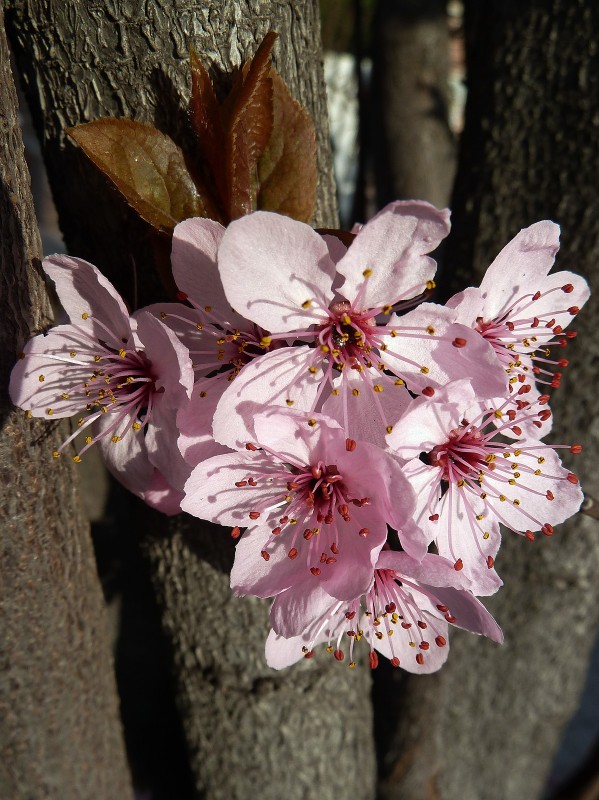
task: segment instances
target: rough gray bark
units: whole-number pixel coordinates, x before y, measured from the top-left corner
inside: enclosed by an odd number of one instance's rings
[[[501,648],[465,635],[454,635],[449,662],[440,674],[424,682],[406,681],[401,726],[390,755],[384,798],[466,800],[539,797],[563,728],[576,707],[599,624],[596,587],[599,564],[599,538],[596,520],[579,516],[557,529],[552,539],[531,543],[506,533],[496,564],[506,586],[487,604],[505,630],[506,644]],[[597,285],[599,257],[599,206],[595,180],[599,151],[596,129],[599,100],[599,59],[594,33],[599,23],[599,7],[594,2],[554,0],[548,3],[501,1],[466,4],[469,99],[453,206],[453,229],[447,251],[448,279],[454,291],[478,279],[497,252],[519,229],[545,217],[561,222],[563,234],[557,268],[575,270]],[[599,406],[596,387],[598,297],[595,293],[573,326],[580,335],[566,350],[571,363],[552,402],[556,420],[552,441],[582,441],[586,452],[572,463],[585,489],[595,496],[599,490],[596,454],[599,443]]]
[[[7,393],[10,371],[28,335],[50,324],[51,311],[39,268],[40,244],[17,114],[17,104],[0,6],[0,316],[0,413],[3,424],[0,436],[0,526],[3,532],[0,553],[0,620],[2,647],[0,658],[0,796],[7,798],[55,798],[59,800],[79,800],[84,797],[125,798],[132,796],[124,752],[105,609],[96,572],[88,526],[81,511],[71,462],[53,460],[50,454],[68,434],[67,425],[49,426],[13,408]]]
[[[69,251],[97,262],[122,287],[121,268],[129,274],[128,251],[139,261],[143,239],[103,183],[74,163],[72,148],[64,143],[64,127],[109,114],[149,120],[179,140],[185,136],[180,112],[188,95],[188,48],[191,42],[216,77],[243,63],[270,28],[281,33],[274,57],[278,68],[294,93],[313,115],[319,132],[319,201],[315,221],[322,226],[336,223],[335,201],[328,152],[325,97],[321,71],[318,8],[316,0],[264,2],[213,2],[199,4],[190,0],[149,0],[143,4],[129,0],[84,3],[71,0],[58,6],[46,0],[7,0],[12,38],[33,112],[47,156],[50,177]],[[368,675],[365,670],[344,670],[323,656],[278,675],[267,669],[262,655],[267,626],[267,603],[231,597],[226,573],[233,558],[228,532],[181,517],[166,528],[164,520],[140,508],[136,520],[144,534],[141,545],[172,651],[177,698],[191,760],[197,797],[246,799],[258,792],[264,800],[309,798],[372,797],[374,765]]]
[[[441,207],[448,205],[455,169],[455,142],[448,123],[448,107],[449,41],[445,0],[380,0],[376,5],[373,30],[372,130],[378,207],[399,198],[421,198]]]

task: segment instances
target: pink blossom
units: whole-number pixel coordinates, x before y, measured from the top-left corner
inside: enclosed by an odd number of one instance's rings
[[[378,653],[389,659],[392,665],[414,673],[430,673],[439,669],[448,657],[448,624],[487,636],[498,643],[503,640],[500,628],[484,607],[467,589],[467,581],[445,558],[432,554],[426,555],[422,562],[415,561],[406,554],[385,549],[379,555],[369,590],[347,603],[328,596],[322,585],[298,585],[276,597],[271,612],[272,629],[266,642],[266,658],[269,666],[279,670],[305,658],[314,657],[316,645],[327,642],[327,652],[331,652],[338,661],[348,659],[350,668],[356,665],[354,650],[363,638],[367,642],[371,669],[378,666]]]
[[[578,510],[582,501],[582,494],[576,477],[562,466],[555,449],[535,439],[523,439],[506,444],[500,437],[509,428],[518,435],[523,420],[543,413],[543,397],[521,411],[507,410],[509,399],[498,405],[493,401],[479,402],[469,382],[463,380],[452,382],[429,401],[415,400],[388,437],[389,446],[402,458],[410,459],[403,468],[417,494],[415,526],[404,532],[403,547],[418,558],[430,542],[435,541],[438,551],[472,580],[472,590],[479,595],[492,594],[501,583],[494,570],[494,561],[500,542],[499,523],[532,540],[536,531],[551,535],[554,525],[562,522]],[[567,447],[573,452],[579,452],[579,446]]]
[[[412,391],[431,394],[448,380],[469,374],[484,397],[506,391],[506,381],[491,347],[466,326],[452,325],[454,312],[428,302],[399,318],[393,310],[407,310],[422,302],[434,285],[435,262],[428,255],[449,232],[449,214],[424,202],[410,201],[391,203],[360,229],[348,250],[339,240],[321,236],[307,225],[276,214],[261,211],[234,221],[227,229],[218,248],[218,266],[227,300],[245,317],[270,333],[262,339],[265,346],[297,340],[292,353],[273,351],[246,365],[218,404],[214,421],[227,420],[221,441],[228,446],[239,446],[249,433],[235,413],[240,403],[285,405],[312,411],[332,392],[338,392],[345,407],[345,424],[353,415],[352,398],[364,393],[371,398],[384,432],[405,405],[404,384]],[[378,397],[391,385],[398,394],[398,413],[390,415]],[[378,379],[387,368],[395,374],[393,384]],[[361,387],[348,388],[352,373],[361,379]],[[377,318],[392,316],[381,325]]]
[[[538,386],[559,387],[562,369],[569,364],[560,352],[574,332],[563,332],[589,297],[589,287],[583,278],[570,272],[549,273],[559,247],[559,225],[549,221],[542,221],[520,231],[503,249],[488,269],[479,288],[470,288],[452,298],[447,305],[454,309],[456,321],[472,327],[492,345],[510,380],[510,390],[514,395],[522,384],[532,387],[527,398],[520,398],[520,404],[536,401],[541,393]],[[548,414],[545,418],[524,422],[525,435],[542,436],[550,430],[552,417]]]
[[[35,417],[60,418],[81,414],[75,432],[52,454],[58,458],[80,434],[86,441],[73,460],[80,461],[82,454],[93,444],[99,441],[108,466],[124,485],[151,503],[170,512],[180,497],[175,489],[181,488],[189,472],[176,447],[176,410],[188,402],[193,380],[193,373],[187,351],[174,334],[149,313],[141,312],[131,317],[118,293],[94,266],[80,259],[57,255],[44,260],[42,267],[55,284],[58,296],[71,322],[30,339],[11,375],[10,394],[12,401]]]
[[[409,519],[414,507],[414,495],[395,459],[371,444],[348,439],[338,424],[324,416],[285,410],[273,407],[255,415],[253,422],[254,437],[243,451],[217,456],[198,465],[185,485],[185,497],[181,508],[196,516],[221,524],[234,526],[233,536],[239,537],[241,525],[248,528],[237,546],[231,581],[235,593],[270,597],[305,579],[324,586],[331,595],[347,600],[366,590],[372,579],[372,568],[387,536],[387,524],[399,529]]]

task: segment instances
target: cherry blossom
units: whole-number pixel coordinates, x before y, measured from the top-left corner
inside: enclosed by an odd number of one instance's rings
[[[73,458],[77,463],[88,448],[99,441],[108,467],[129,489],[171,514],[181,496],[174,490],[181,489],[189,471],[177,449],[176,411],[189,401],[193,379],[193,372],[187,350],[172,332],[150,314],[142,311],[131,317],[118,293],[94,266],[80,259],[57,254],[44,260],[43,269],[54,282],[59,298],[70,320],[69,324],[59,325],[29,341],[11,375],[10,394],[12,401],[35,417],[62,418],[80,414],[75,430],[52,455],[57,458],[81,435],[85,443]]]
[[[392,665],[414,673],[430,673],[439,669],[448,657],[448,628],[450,624],[488,637],[497,642],[504,640],[500,628],[484,607],[467,589],[467,579],[453,569],[452,563],[437,555],[429,554],[419,563],[405,553],[385,549],[379,554],[369,590],[347,603],[329,596],[322,585],[298,585],[277,596],[271,610],[272,629],[266,643],[266,662],[275,669],[282,669],[304,658],[314,657],[318,644],[327,643],[326,650],[342,663],[347,658],[350,668],[356,665],[355,649],[363,638],[368,644],[370,668],[378,667],[380,654],[389,659]]]
[[[440,554],[451,560],[457,570],[463,570],[472,581],[472,590],[479,595],[492,594],[501,583],[493,568],[500,541],[499,522],[515,532],[534,540],[537,531],[550,535],[555,525],[564,521],[578,510],[583,499],[577,477],[562,466],[554,448],[535,439],[525,438],[505,444],[501,436],[508,430],[520,436],[522,420],[536,416],[542,418],[547,397],[543,396],[519,413],[508,407],[509,399],[498,405],[493,401],[479,402],[468,380],[451,382],[431,400],[416,399],[387,438],[389,445],[398,456],[409,460],[403,469],[417,495],[417,508],[414,526],[404,532],[403,545],[414,557],[420,557],[430,542],[434,541]],[[580,445],[567,446],[572,453],[580,452]],[[518,390],[526,394],[527,385]]]
[[[589,298],[589,287],[584,279],[571,272],[549,273],[559,247],[559,226],[546,219],[522,230],[503,249],[488,269],[479,288],[470,288],[448,300],[447,306],[455,311],[454,320],[473,328],[492,345],[509,378],[511,390],[514,395],[522,384],[532,386],[528,398],[520,398],[520,404],[537,400],[545,387],[558,388],[561,378],[561,370],[569,365],[560,352],[576,333],[564,330]],[[551,429],[551,415],[542,420],[536,419],[523,423],[526,435],[543,436]]]
[[[278,351],[267,353],[244,367],[217,407],[214,420],[229,419],[222,444],[238,447],[248,434],[242,423],[244,416],[234,417],[239,403],[273,404],[316,411],[332,392],[339,393],[346,408],[344,427],[349,434],[347,421],[352,415],[352,399],[365,392],[372,399],[384,432],[393,422],[378,398],[388,383],[378,379],[387,369],[394,373],[393,386],[430,395],[450,379],[469,374],[483,397],[506,391],[506,380],[491,346],[466,326],[452,324],[454,312],[428,302],[398,318],[394,311],[406,311],[423,302],[434,286],[435,262],[428,255],[449,232],[449,214],[421,201],[393,202],[360,229],[350,247],[324,237],[305,224],[268,212],[256,212],[231,223],[219,244],[217,259],[224,291],[231,305],[261,328],[270,332],[261,340],[264,347],[296,341],[292,354]],[[362,385],[350,388],[350,375],[358,375]],[[398,414],[406,400],[399,393]]]
[[[240,527],[248,527],[237,546],[231,581],[235,593],[267,597],[275,595],[304,579],[323,585],[332,596],[347,600],[366,590],[372,579],[372,568],[387,537],[387,524],[400,529],[410,518],[415,505],[414,495],[396,460],[375,446],[347,438],[337,423],[322,415],[313,415],[274,407],[257,414],[253,420],[254,439],[242,451],[214,457],[198,465],[185,485],[185,497],[181,507],[193,515],[224,525],[234,526],[233,537],[240,537]]]

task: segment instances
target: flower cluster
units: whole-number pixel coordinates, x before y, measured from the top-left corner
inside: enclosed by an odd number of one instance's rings
[[[11,377],[11,399],[34,417],[78,417],[74,431],[53,455],[59,458],[81,440],[74,461],[97,441],[111,472],[139,497],[168,514],[183,511],[228,527],[238,543],[230,583],[235,594],[273,598],[266,661],[277,670],[316,653],[319,645],[353,667],[362,638],[373,669],[381,655],[410,672],[428,673],[439,668],[447,657],[449,624],[501,641],[501,630],[479,600],[502,586],[496,567],[502,527],[533,540],[578,511],[583,497],[577,480],[542,437],[551,429],[550,388],[558,388],[566,359],[556,356],[575,334],[565,329],[589,296],[585,281],[570,272],[549,273],[558,249],[559,227],[546,220],[521,231],[498,255],[478,288],[469,288],[443,306],[429,302],[436,266],[430,255],[449,232],[449,214],[421,201],[392,202],[358,231],[348,248],[338,237],[274,213],[256,211],[225,227],[198,217],[178,224],[173,237],[172,264],[179,302],[154,304],[131,315],[112,286],[90,263],[63,255],[43,261],[70,321],[28,341]],[[577,454],[580,445],[562,446]]]

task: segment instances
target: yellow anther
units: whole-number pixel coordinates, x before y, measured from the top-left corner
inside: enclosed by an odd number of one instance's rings
[[[383,635],[383,633],[379,631],[375,631],[375,634],[376,638],[380,640],[384,638]]]
[[[54,450],[52,453],[53,458],[59,458],[61,454],[60,453],[58,450]]]
[[[330,348],[326,345],[324,344],[320,346],[320,348],[321,352],[326,353],[330,352]]]
[[[132,429],[135,431],[139,431],[141,428],[142,427],[140,423],[136,421],[132,425]]]
[[[509,479],[508,483],[510,484],[508,485],[516,485],[516,480],[512,478],[513,479]]]
[[[45,378],[46,377],[42,374],[40,374],[38,378],[39,383],[44,382]]]
[[[100,409],[101,413],[107,413],[108,409],[106,406],[102,406]]]
[[[304,310],[305,310],[309,309],[312,305],[312,301],[309,299],[308,299],[302,303],[301,306]]]
[[[503,413],[500,409],[494,411],[494,416],[499,419],[500,419],[503,417]]]
[[[483,500],[487,498],[487,494],[486,492],[482,492],[480,495],[481,499],[483,499]]]
[[[325,652],[329,653],[333,652],[333,646],[328,646],[325,648]]]
[[[207,392],[206,390],[202,390],[201,392],[200,390],[199,397],[202,398],[203,398],[207,396]]]
[[[518,506],[520,505],[520,500],[518,499],[514,499],[513,501],[513,505]]]
[[[489,532],[485,532],[483,535],[483,539],[486,540],[488,540],[490,536],[490,534]]]
[[[368,278],[372,276],[373,272],[373,270],[369,268],[368,268],[363,271],[363,277],[367,279]]]
[[[432,291],[435,287],[436,289],[436,284],[434,280],[428,280],[426,284],[426,289],[430,291]]]
[[[202,331],[203,329],[203,324],[200,322],[199,321],[196,325],[196,329],[199,331]]]
[[[313,418],[308,420],[308,424],[310,427],[314,427],[317,425],[317,421]]]
[[[537,462],[540,464],[543,464],[545,462],[545,458],[541,456],[537,458]]]
[[[334,396],[338,396],[339,394],[339,390],[337,389],[333,389],[331,392],[332,395]]]
[[[90,315],[86,312],[85,312],[81,314],[83,320],[87,320],[89,316]]]
[[[97,363],[101,361],[101,356],[97,355],[94,356],[94,361]]]
[[[481,521],[484,517],[484,515],[483,514],[479,514],[475,516],[477,521]]]
[[[354,661],[350,661],[348,665],[349,668],[352,669],[356,667],[356,662]]]
[[[32,418],[32,414],[30,410],[26,410],[26,417],[27,419],[31,419]]]
[[[88,436],[84,438],[85,444],[89,444],[88,445],[92,443],[92,437],[90,436]]]
[[[209,305],[208,305],[204,307],[204,310],[209,313],[212,311],[212,307]]]
[[[48,408],[46,413],[50,416],[54,413],[52,408]]]
[[[428,374],[429,372],[429,368],[425,366],[422,366],[420,369],[420,373],[424,374]]]
[[[350,316],[348,314],[344,314],[341,319],[343,323],[347,325],[351,325],[352,321]]]
[[[74,358],[76,355],[76,351],[70,351],[70,353],[69,354],[71,358]]]
[[[514,472],[514,478],[519,478],[521,474],[518,472]]]
[[[168,315],[167,314],[166,312],[162,311],[161,310],[160,315],[161,319],[166,319]]]
[[[80,463],[81,461],[81,459],[79,455],[75,455],[72,460],[76,463]]]
[[[538,469],[534,471],[534,473],[537,477],[538,476],[542,474],[542,471],[539,469]]]
[[[426,332],[430,335],[434,335],[435,333],[435,329],[433,326],[429,325],[426,329]]]
[[[290,407],[294,405],[294,400],[290,399],[286,399],[286,404]]]
[[[458,488],[463,488],[464,484],[465,486],[465,481],[462,479],[460,479],[457,483]]]
[[[61,394],[61,398],[64,400],[68,400],[69,398],[69,396],[66,392]]]
[[[393,428],[393,426],[392,425],[388,425],[386,428],[386,433],[389,434],[392,432]]]
[[[352,391],[352,395],[358,397],[360,393],[359,389],[355,388]]]
[[[502,502],[504,502],[506,499],[505,495],[500,494],[499,496],[499,500]]]
[[[264,348],[266,348],[270,346],[272,342],[272,338],[271,337],[263,336],[260,342],[260,346]]]
[[[382,313],[386,315],[390,315],[392,312],[392,306],[390,305],[385,305],[382,310]]]
[[[373,387],[373,390],[377,393],[381,393],[383,390],[383,386],[379,384],[375,384]]]
[[[220,346],[225,344],[225,340],[226,341],[224,337],[222,337],[216,340],[216,344]]]
[[[392,329],[389,335],[393,338],[397,337],[397,333],[396,331]]]
[[[514,450],[514,455],[517,457],[521,455],[521,449],[518,449]]]
[[[317,368],[313,367],[315,366],[310,366],[308,370],[311,374],[316,374],[317,372]]]
[[[119,351],[119,355],[121,358],[125,358],[126,356],[126,350],[122,348]]]
[[[112,443],[116,444],[117,443],[120,441],[121,441],[121,437],[117,435],[114,435],[111,439]]]
[[[402,379],[398,378],[399,379],[395,380],[394,385],[399,386],[404,386],[405,384],[405,383]]]

